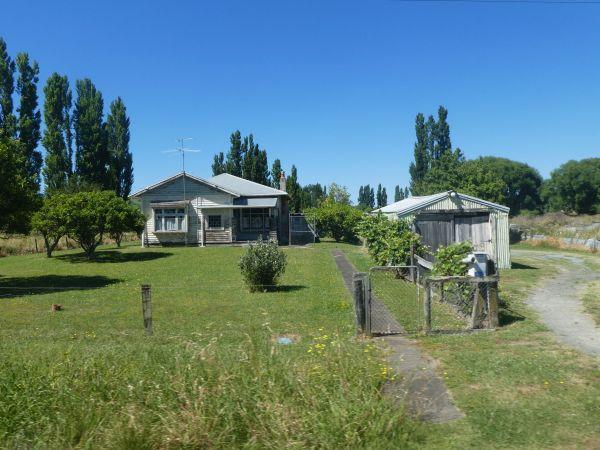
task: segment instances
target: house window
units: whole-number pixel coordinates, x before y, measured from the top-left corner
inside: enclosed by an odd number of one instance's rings
[[[242,230],[251,231],[261,231],[265,229],[269,229],[271,224],[269,214],[269,208],[262,208],[260,209],[243,209],[242,211],[241,226]]]
[[[218,229],[222,228],[222,219],[221,215],[209,215],[208,218],[208,225],[209,229]]]
[[[182,208],[172,209],[154,209],[154,219],[155,231],[185,231],[186,227],[185,214],[185,210]]]

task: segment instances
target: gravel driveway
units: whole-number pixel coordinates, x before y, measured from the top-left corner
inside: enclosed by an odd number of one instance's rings
[[[543,322],[554,332],[558,340],[576,349],[593,356],[600,356],[600,329],[590,315],[585,313],[581,300],[581,296],[587,284],[594,280],[600,280],[600,272],[592,270],[586,262],[587,258],[555,252],[549,252],[518,250],[513,250],[513,255],[526,257],[533,260],[537,259],[544,260],[553,259],[565,263],[560,265],[558,274],[549,279],[545,279],[536,287],[527,300],[528,304],[539,313]]]

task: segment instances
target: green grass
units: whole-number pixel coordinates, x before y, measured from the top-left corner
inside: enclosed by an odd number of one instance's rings
[[[498,331],[453,335],[435,335],[416,337],[423,350],[440,362],[438,373],[444,377],[459,408],[466,413],[466,418],[458,422],[430,427],[424,446],[434,448],[565,448],[598,448],[600,444],[600,371],[598,359],[585,356],[559,344],[524,303],[525,296],[543,277],[553,275],[557,262],[540,258],[534,255],[513,258],[513,269],[502,271],[500,287],[502,297],[509,307],[501,311],[501,327]],[[366,270],[370,264],[368,256],[361,247],[338,245],[361,270]],[[600,259],[587,255],[592,264]]]
[[[64,252],[49,260],[40,255],[14,256],[0,259],[0,362],[0,448],[137,448],[326,447],[330,448],[351,447],[394,448],[424,443],[423,428],[411,421],[379,395],[382,357],[354,337],[354,322],[350,299],[329,253],[323,249],[286,249],[289,265],[280,290],[250,295],[241,282],[237,263],[243,248],[126,248],[122,250],[105,247],[92,262],[75,252]],[[151,284],[155,336],[144,337],[139,286],[143,283]],[[280,335],[292,336],[298,343],[285,346],[276,344],[275,338]],[[64,312],[50,313],[51,303],[63,304]]]
[[[584,307],[586,312],[592,316],[592,317],[600,328],[600,281],[594,281],[587,286],[583,296],[583,301]]]

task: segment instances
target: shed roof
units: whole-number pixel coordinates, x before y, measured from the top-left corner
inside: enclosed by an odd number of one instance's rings
[[[467,195],[450,190],[435,194],[424,196],[413,196],[375,210],[373,211],[374,213],[381,212],[385,214],[399,214],[397,215],[407,214],[422,209],[454,194],[460,199],[468,200],[490,208],[499,210],[507,213],[511,210],[508,207]]]
[[[241,178],[227,173],[225,173],[212,177],[208,181],[225,189],[238,193],[239,196],[260,197],[287,196],[288,194],[284,191],[267,186]]]

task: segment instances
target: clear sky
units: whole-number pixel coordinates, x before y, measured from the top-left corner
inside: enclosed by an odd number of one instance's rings
[[[228,150],[228,137],[235,129],[254,134],[256,141],[268,151],[269,159],[280,158],[286,170],[295,163],[301,184],[336,182],[347,186],[355,199],[359,185],[383,183],[392,198],[395,184],[406,185],[414,141],[414,117],[416,113],[434,114],[441,103],[448,108],[452,140],[469,158],[491,154],[528,162],[546,176],[563,161],[600,155],[600,4],[461,3],[451,2],[408,3],[394,0],[202,1],[8,1],[2,7],[1,32],[13,56],[23,49],[39,62],[41,83],[54,71],[68,75],[73,85],[76,78],[90,77],[103,93],[106,107],[117,96],[122,96],[131,118],[131,147],[134,156],[135,190],[180,171],[180,158],[160,152],[174,147],[178,136],[194,137],[190,145],[202,152],[188,156],[187,170],[207,178],[214,153]]]

